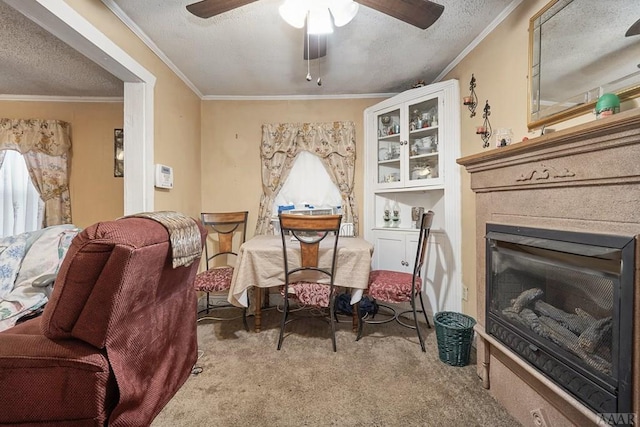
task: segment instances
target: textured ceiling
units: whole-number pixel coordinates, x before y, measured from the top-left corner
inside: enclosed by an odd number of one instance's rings
[[[369,8],[362,6],[352,22],[334,32],[330,37],[327,56],[308,63],[302,59],[303,31],[288,26],[279,16],[277,10],[283,0],[262,0],[208,19],[201,19],[190,14],[184,7],[196,0],[102,0],[106,5],[126,15],[162,52],[202,96],[300,96],[396,93],[409,88],[420,79],[430,84],[513,0],[435,0],[446,8],[438,21],[428,29],[422,30]],[[0,95],[91,96],[123,96],[123,87],[120,81],[0,1]],[[305,81],[308,64],[311,68],[312,82]],[[323,85],[318,87],[316,80],[320,75]]]
[[[435,0],[446,7],[439,20],[430,28],[423,30],[361,5],[355,19],[345,26],[336,29],[329,39],[327,56],[309,64],[303,58],[303,30],[294,28],[285,23],[277,13],[282,0],[261,0],[208,19],[197,18],[184,8],[195,0],[102,0],[107,5],[115,3],[151,39],[204,96],[295,96],[388,93],[399,92],[411,87],[417,80],[432,81],[510,4],[512,0]],[[308,64],[311,69],[312,82],[305,81]],[[322,87],[315,84],[318,77],[322,78]]]
[[[118,97],[123,97],[123,83],[118,79],[87,58],[76,51],[0,0],[0,95],[67,96]]]

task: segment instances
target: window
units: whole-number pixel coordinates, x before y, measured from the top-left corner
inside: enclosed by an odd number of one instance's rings
[[[307,204],[311,205],[317,208],[330,208],[342,205],[341,195],[338,189],[331,179],[320,159],[315,155],[306,151],[301,151],[298,155],[287,179],[280,191],[275,198],[272,213],[275,217],[278,213],[278,206],[290,205],[303,206]]]
[[[32,231],[42,228],[44,209],[44,204],[33,184],[29,176],[26,164],[22,155],[15,150],[6,150],[4,160],[0,169],[0,198],[2,202],[0,209],[0,237],[18,234],[27,231]]]

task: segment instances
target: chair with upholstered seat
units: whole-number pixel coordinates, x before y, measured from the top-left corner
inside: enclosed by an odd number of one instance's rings
[[[283,249],[285,283],[281,292],[283,299],[283,312],[277,350],[281,349],[286,325],[292,320],[290,316],[292,312],[290,300],[294,300],[299,304],[305,307],[329,309],[328,318],[331,328],[333,351],[336,352],[335,325],[335,301],[337,293],[334,286],[334,280],[337,261],[337,247],[342,215],[302,215],[280,214],[279,218]],[[298,259],[291,259],[296,252]],[[320,246],[322,241],[325,245],[321,250]]]
[[[375,270],[370,273],[368,289],[366,293],[377,301],[380,308],[379,314],[383,319],[376,320],[375,318],[364,315],[360,311],[360,321],[356,340],[361,340],[364,324],[378,324],[396,321],[403,326],[416,330],[422,351],[426,351],[423,337],[419,328],[418,313],[423,314],[427,327],[431,328],[426,312],[423,299],[422,282],[421,276],[427,250],[427,244],[434,215],[434,211],[428,211],[421,216],[416,257],[413,268],[413,273],[409,273],[386,270]],[[411,309],[402,311],[388,304],[400,304],[410,302]],[[411,312],[412,318],[412,324],[405,323],[403,315]],[[416,298],[420,303],[420,311],[416,307]],[[387,316],[384,312],[392,314]]]
[[[238,317],[216,317],[207,315],[213,310],[233,308],[237,307],[226,303],[227,292],[230,288],[234,269],[229,263],[236,258],[240,245],[245,242],[248,211],[240,211],[238,212],[212,213],[201,213],[201,220],[203,225],[208,231],[208,236],[205,248],[206,270],[197,275],[194,284],[196,291],[206,292],[206,306],[197,313],[199,314],[206,313],[206,317],[200,317],[199,320],[207,319],[218,320],[230,320]],[[246,316],[246,309],[242,309],[242,316],[244,328],[249,331]],[[219,294],[219,298],[212,302],[211,294]]]

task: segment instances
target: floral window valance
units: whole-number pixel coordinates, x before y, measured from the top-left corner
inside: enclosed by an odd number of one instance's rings
[[[306,150],[320,157],[326,157],[332,154],[337,154],[345,158],[354,159],[356,154],[355,135],[355,128],[352,122],[334,122],[330,123],[311,123],[275,124],[263,125],[263,138],[261,146],[261,159],[270,159],[278,152],[286,153],[288,157],[295,157],[299,151]]]
[[[341,193],[345,221],[352,222],[357,236],[359,220],[353,191],[354,183],[356,150],[355,127],[354,122],[346,121],[344,122],[318,123],[294,123],[264,124],[262,128],[261,155],[263,194],[261,198],[256,230],[256,234],[265,234],[270,232],[273,201],[288,177],[296,157],[302,151],[307,151],[319,157],[333,182]]]
[[[58,120],[16,119],[1,118],[0,121],[0,150],[13,149],[23,154],[32,151],[38,152],[52,156],[60,156],[68,152],[71,146],[70,133],[70,124],[66,122]]]

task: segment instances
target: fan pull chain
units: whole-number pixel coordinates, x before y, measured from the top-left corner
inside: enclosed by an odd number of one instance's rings
[[[306,35],[307,37],[307,64],[308,72],[306,78],[307,81],[311,81],[312,79],[312,77],[310,73],[310,46],[309,35],[308,30]]]
[[[318,70],[318,74],[317,85],[320,86],[322,85],[322,82],[320,68],[320,39],[318,39],[317,48],[318,55],[317,56]]]

